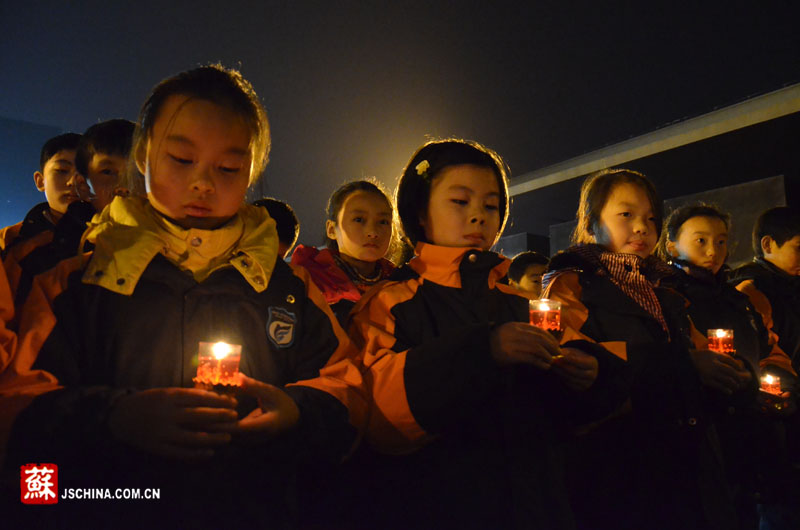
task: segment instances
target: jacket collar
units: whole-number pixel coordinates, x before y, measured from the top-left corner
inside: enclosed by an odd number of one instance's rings
[[[461,288],[462,284],[461,276],[463,267],[468,267],[476,269],[485,268],[488,273],[488,287],[493,288],[500,278],[505,276],[511,261],[493,252],[471,247],[446,247],[420,242],[415,247],[415,257],[407,265],[425,280],[448,287]]]
[[[215,230],[184,229],[166,220],[155,211],[146,199],[135,197],[117,197],[103,212],[94,216],[83,238],[96,246],[83,278],[84,283],[95,284],[120,294],[130,295],[150,262],[160,253],[173,263],[179,264],[183,252],[193,247],[193,243],[199,240],[209,253],[206,257],[215,261],[210,271],[226,266],[233,266],[258,293],[265,290],[277,259],[277,235],[274,221],[268,215],[265,209],[243,205],[235,217],[225,226]],[[220,248],[229,240],[229,250],[220,255]],[[238,233],[231,238],[232,231]]]

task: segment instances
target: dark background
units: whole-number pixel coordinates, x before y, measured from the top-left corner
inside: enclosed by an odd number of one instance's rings
[[[800,81],[800,44],[797,2],[703,2],[689,8],[674,2],[395,2],[369,6],[362,2],[171,2],[14,2],[0,0],[0,188],[4,193],[0,217],[3,225],[18,221],[37,199],[31,176],[38,163],[38,150],[44,139],[63,130],[82,131],[94,122],[115,117],[134,119],[149,89],[164,77],[199,64],[217,61],[240,68],[262,97],[271,121],[274,147],[260,192],[290,201],[302,221],[301,242],[319,244],[325,202],[330,192],[344,180],[375,175],[391,189],[409,156],[428,137],[458,136],[476,139],[499,151],[517,175]],[[563,219],[574,216],[574,207],[565,209]]]

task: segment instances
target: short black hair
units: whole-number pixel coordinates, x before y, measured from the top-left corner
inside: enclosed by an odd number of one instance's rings
[[[754,253],[758,258],[764,256],[761,246],[761,239],[766,236],[771,237],[779,247],[787,241],[800,234],[800,210],[787,206],[770,208],[763,212],[757,220],[753,230],[752,243]]]
[[[671,212],[665,222],[657,247],[656,252],[659,257],[666,261],[673,259],[667,250],[667,242],[677,242],[681,228],[685,222],[695,217],[703,217],[721,220],[725,225],[726,229],[730,230],[730,215],[714,205],[702,203],[681,206]]]
[[[507,274],[508,278],[516,283],[520,281],[525,272],[530,265],[549,265],[549,258],[539,252],[533,251],[524,251],[513,258]]]
[[[48,160],[60,151],[65,150],[77,150],[81,139],[81,135],[76,133],[66,133],[53,137],[46,141],[41,150],[40,157],[40,171],[44,171],[44,167]]]
[[[497,179],[500,196],[499,206],[500,224],[497,237],[503,232],[508,215],[509,206],[508,185],[510,170],[504,161],[495,151],[475,141],[452,138],[443,140],[434,140],[427,142],[416,151],[405,168],[398,185],[396,192],[397,209],[404,235],[413,246],[420,241],[425,241],[425,233],[420,221],[420,216],[428,207],[432,181],[440,171],[447,167],[459,165],[472,165],[489,168],[493,171]]]
[[[93,156],[98,153],[128,157],[131,149],[135,127],[135,122],[123,119],[111,119],[91,126],[85,131],[78,146],[75,159],[75,165],[78,172],[85,177],[88,175],[88,166]]]
[[[254,206],[264,207],[275,221],[279,241],[285,244],[290,248],[295,244],[299,234],[299,221],[292,207],[287,203],[271,197],[267,197],[258,200],[253,203]]]

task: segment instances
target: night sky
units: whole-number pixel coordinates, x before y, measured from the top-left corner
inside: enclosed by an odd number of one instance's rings
[[[272,125],[273,145],[263,191],[293,204],[301,220],[301,242],[319,244],[326,196],[342,181],[374,175],[391,188],[411,153],[428,137],[458,136],[475,139],[497,149],[518,175],[780,87],[800,81],[800,38],[797,2],[753,2],[742,8],[730,1],[683,8],[677,3],[630,2],[622,3],[519,2],[395,2],[364,8],[365,2],[265,2],[178,2],[16,2],[0,0],[0,116],[79,132],[99,120],[120,117],[134,119],[149,89],[164,77],[199,64],[218,61],[241,69],[263,99]],[[1,183],[7,205],[16,206],[9,182]],[[30,160],[31,175],[39,160]]]

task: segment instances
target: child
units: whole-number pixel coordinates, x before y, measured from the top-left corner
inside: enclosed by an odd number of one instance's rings
[[[366,290],[388,276],[394,268],[393,264],[385,258],[392,242],[393,232],[393,207],[391,201],[383,190],[372,181],[360,180],[348,182],[340,187],[330,196],[326,210],[327,219],[325,229],[327,249],[321,250],[299,245],[292,256],[292,264],[306,268],[314,282],[322,291],[340,323],[344,324],[352,308]]]
[[[364,528],[570,528],[572,520],[561,483],[560,464],[549,413],[577,392],[592,388],[598,373],[598,360],[574,348],[561,348],[550,334],[528,324],[528,300],[518,291],[500,283],[510,263],[490,250],[502,232],[508,213],[507,167],[495,152],[475,142],[451,139],[426,143],[413,155],[400,180],[396,198],[404,236],[415,246],[416,257],[358,303],[353,312],[352,336],[365,345],[364,363],[372,383],[373,408],[366,437],[373,450],[359,455],[368,497],[363,504]]]
[[[356,433],[347,423],[348,409],[330,394],[305,386],[280,387],[298,380],[317,377],[328,359],[338,360],[351,346],[321,297],[301,271],[295,272],[278,257],[274,222],[262,208],[244,205],[245,191],[262,172],[271,138],[265,113],[251,85],[238,72],[215,65],[186,71],[159,83],[143,105],[132,155],[147,184],[147,197],[116,198],[90,225],[86,238],[96,245],[92,254],[68,260],[37,278],[21,318],[21,340],[16,359],[18,378],[40,376],[60,389],[41,393],[14,419],[8,446],[7,468],[13,471],[26,462],[57,462],[62,481],[76,487],[124,487],[161,488],[162,502],[149,504],[107,504],[99,511],[90,503],[62,503],[70,515],[90,518],[97,526],[254,527],[285,527],[291,522],[293,460],[322,450],[336,457],[348,449]],[[263,382],[245,377],[238,399],[191,387],[200,342],[223,341],[243,346],[239,370]],[[359,371],[351,369],[348,376],[359,384]],[[8,409],[0,406],[6,424]]]
[[[661,203],[651,182],[640,173],[623,169],[604,170],[587,178],[582,187],[573,241],[578,244],[551,258],[550,271],[545,277],[544,297],[562,301],[563,334],[593,340],[626,361],[623,377],[616,382],[628,398],[627,404],[604,422],[586,428],[574,441],[567,458],[573,504],[580,528],[732,528],[736,518],[717,463],[718,455],[713,427],[707,420],[701,386],[690,349],[695,347],[690,338],[693,334],[700,345],[706,343],[692,327],[684,311],[685,301],[679,294],[658,287],[658,280],[673,273],[670,268],[651,255],[661,228]],[[720,360],[732,371],[730,388],[738,388],[750,374],[741,371],[733,360]],[[717,354],[705,350],[697,353],[702,358]]]
[[[738,290],[748,295],[756,308],[772,326],[779,338],[779,345],[792,360],[795,373],[800,367],[800,211],[790,207],[776,207],[762,213],[753,229],[753,249],[755,256],[753,262],[736,269],[732,275],[732,281]]]
[[[89,221],[95,213],[103,210],[111,201],[116,194],[124,193],[120,185],[124,177],[127,158],[130,151],[135,124],[127,120],[115,119],[90,126],[81,137],[75,156],[75,166],[83,181],[89,184],[90,191],[85,198],[92,202],[76,201],[69,205],[65,213],[52,229],[41,233],[9,248],[5,254],[4,261],[14,295],[15,307],[22,308],[35,276],[53,267],[62,260],[76,255],[81,249],[81,238]]]
[[[730,216],[713,206],[700,204],[680,207],[670,214],[665,225],[659,245],[659,255],[674,267],[676,274],[670,280],[670,285],[686,297],[691,303],[688,309],[694,325],[703,334],[709,329],[732,329],[734,333],[734,345],[737,358],[747,362],[754,375],[758,376],[760,367],[768,367],[790,379],[794,378],[790,358],[777,346],[777,336],[766,329],[760,315],[754,319],[755,310],[747,298],[727,283],[728,268],[724,265],[728,254],[728,237]]]
[[[253,202],[254,205],[266,208],[270,216],[275,220],[279,243],[278,250],[278,255],[285,260],[288,256],[295,244],[299,234],[299,222],[292,207],[288,203],[272,198],[264,198]]]
[[[738,290],[746,294],[758,311],[779,337],[778,345],[790,357],[795,374],[800,368],[800,211],[794,207],[776,207],[761,213],[754,227],[752,243],[755,256],[752,263],[744,265],[733,272],[731,280]],[[760,506],[763,527],[771,529],[797,528],[800,523],[800,511],[796,500],[800,494],[800,418],[796,413],[785,420],[786,440],[790,463],[784,467],[788,475],[779,487],[783,490],[776,502]],[[797,394],[796,380],[791,374],[771,366],[770,372],[780,375],[781,389]]]
[[[546,256],[534,251],[527,251],[521,253],[514,257],[508,271],[508,277],[509,285],[518,289],[529,292],[535,297],[539,298],[541,291],[542,277],[550,260]]]
[[[757,493],[763,503],[768,497],[768,491],[776,484],[774,472],[779,464],[773,460],[779,446],[776,437],[768,438],[767,434],[774,431],[772,421],[758,413],[755,397],[758,386],[760,368],[789,380],[795,378],[790,360],[777,344],[777,336],[767,328],[747,297],[728,284],[725,263],[728,253],[729,215],[710,205],[699,204],[680,207],[671,213],[665,224],[658,253],[674,267],[676,275],[661,283],[676,289],[690,301],[688,311],[694,325],[704,334],[711,329],[732,329],[736,363],[753,373],[751,383],[731,397],[711,397],[717,425],[729,472],[728,477],[733,482],[741,528],[758,528],[755,498]],[[726,392],[735,390],[735,370],[716,361],[722,358],[713,358],[714,371],[700,372],[706,385]],[[771,479],[756,481],[759,476]]]
[[[44,231],[52,230],[55,224],[66,211],[68,206],[79,199],[81,194],[87,191],[85,182],[77,172],[75,166],[75,155],[81,136],[75,133],[67,133],[51,138],[43,145],[40,156],[40,169],[34,173],[34,181],[38,190],[45,193],[46,201],[34,207],[20,223],[3,228],[0,232],[0,250],[4,251],[17,239],[26,239]]]
[[[135,124],[129,120],[119,119],[113,119],[90,126],[84,133],[76,153],[75,162],[76,168],[90,186],[93,193],[90,201],[99,213],[109,204],[116,195],[127,195],[127,191],[121,186],[125,179],[126,166],[132,144]]]

